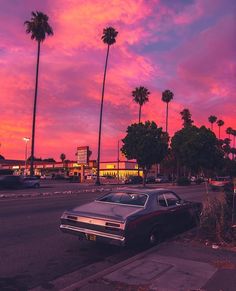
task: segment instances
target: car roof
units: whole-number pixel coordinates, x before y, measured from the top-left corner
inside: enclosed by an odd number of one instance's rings
[[[118,188],[113,190],[112,192],[122,191],[123,192],[127,192],[127,193],[129,192],[143,194],[148,194],[149,196],[163,193],[169,191],[167,192],[172,192],[174,191],[164,188],[147,189],[145,188],[137,188],[125,187],[123,188]]]

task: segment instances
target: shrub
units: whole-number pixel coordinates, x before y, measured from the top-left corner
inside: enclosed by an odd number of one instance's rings
[[[179,179],[178,177],[177,184],[177,185],[182,186],[186,186],[191,184],[191,181],[186,177],[180,177]]]
[[[223,196],[216,198],[207,198],[203,203],[203,208],[201,217],[200,222],[198,234],[199,234],[200,238],[220,243],[225,242],[232,242],[236,239],[236,235],[233,230],[231,226],[231,216],[232,212],[226,201],[226,200]]]

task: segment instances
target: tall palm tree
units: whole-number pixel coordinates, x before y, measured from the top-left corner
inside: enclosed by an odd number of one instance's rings
[[[132,91],[133,101],[139,104],[139,117],[138,121],[140,124],[141,120],[141,109],[144,104],[149,101],[149,99],[148,97],[150,93],[147,88],[140,86],[141,87],[136,87],[134,91]]]
[[[166,133],[168,133],[168,106],[169,102],[173,99],[174,94],[169,90],[164,90],[166,91],[162,92],[162,101],[166,103],[167,107],[166,105]]]
[[[101,40],[102,39],[105,44],[107,44],[107,52],[106,56],[104,73],[102,90],[102,94],[100,112],[99,131],[98,144],[98,148],[97,167],[97,172],[96,185],[100,185],[100,181],[99,177],[100,171],[100,154],[101,136],[102,118],[103,108],[103,104],[105,88],[106,75],[108,59],[110,47],[112,45],[116,42],[116,38],[118,34],[118,32],[112,27],[108,27],[103,30],[103,33]]]
[[[235,156],[235,144],[236,130],[234,129],[232,129],[232,133],[231,133],[233,136],[233,150],[234,148],[232,155],[233,153],[233,160]]]
[[[213,115],[209,116],[208,120],[211,124],[211,131],[213,131],[213,124],[217,121],[217,117]]]
[[[229,126],[226,130],[226,132],[228,135],[229,140],[230,140],[230,136],[232,133],[233,129],[230,127]]]
[[[33,15],[29,21],[25,21],[24,23],[26,26],[26,33],[31,34],[31,39],[37,41],[37,60],[36,71],[35,90],[34,99],[33,116],[32,129],[31,150],[30,171],[30,172],[31,177],[34,173],[33,165],[34,163],[34,155],[35,133],[36,111],[37,100],[38,82],[39,63],[40,53],[40,49],[41,41],[42,43],[45,39],[47,34],[48,36],[53,35],[53,31],[51,26],[48,23],[49,17],[45,14],[41,12],[38,11],[30,13]]]
[[[217,124],[219,128],[219,140],[220,138],[220,128],[224,125],[224,121],[223,120],[219,120],[218,119]]]

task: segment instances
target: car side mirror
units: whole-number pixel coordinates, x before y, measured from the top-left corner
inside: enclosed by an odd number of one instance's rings
[[[183,204],[185,202],[182,200],[178,200],[177,202],[176,200],[176,205],[179,206]]]

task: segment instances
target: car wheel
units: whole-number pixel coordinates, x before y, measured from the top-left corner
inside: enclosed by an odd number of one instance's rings
[[[35,184],[34,187],[35,188],[39,188],[40,185],[39,184]]]
[[[155,228],[151,230],[148,236],[148,244],[149,246],[153,246],[161,242],[161,233],[159,229],[157,228]]]

